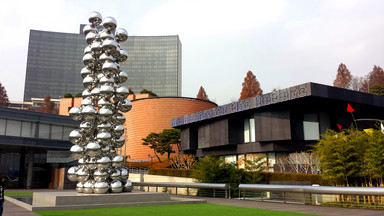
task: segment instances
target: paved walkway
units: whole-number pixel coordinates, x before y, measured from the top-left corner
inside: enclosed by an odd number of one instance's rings
[[[280,211],[284,211],[302,213],[322,215],[331,216],[338,216],[342,215],[349,216],[377,216],[384,215],[384,210],[358,209],[335,207],[318,206],[310,205],[293,204],[289,204],[270,202],[265,202],[246,200],[233,199],[213,198],[208,198],[204,197],[208,203],[220,205],[225,205],[243,207],[265,209]],[[38,214],[34,213],[8,201],[5,201],[4,205],[4,209],[3,216],[38,216]],[[23,189],[7,189],[6,192],[48,192],[57,191],[59,192],[64,190],[33,189],[31,190]]]

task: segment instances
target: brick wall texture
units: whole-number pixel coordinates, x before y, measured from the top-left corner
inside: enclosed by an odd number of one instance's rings
[[[211,102],[192,98],[185,98],[177,97],[173,98],[151,97],[147,94],[136,94],[136,100],[132,100],[132,107],[131,111],[124,113],[126,117],[126,123],[123,125],[127,132],[127,134],[122,135],[126,138],[126,155],[135,160],[147,160],[151,158],[148,155],[154,156],[153,150],[146,146],[142,145],[142,138],[145,138],[149,133],[153,132],[157,133],[161,132],[165,129],[171,129],[171,119],[197,112],[204,110],[213,108],[217,106],[216,104]],[[73,106],[80,106],[81,104],[82,98],[62,98],[60,101],[60,106],[59,115],[69,115],[69,109]],[[125,146],[123,146],[121,150],[120,154],[125,155]],[[168,157],[164,155],[160,157]],[[132,96],[128,99],[133,99]]]

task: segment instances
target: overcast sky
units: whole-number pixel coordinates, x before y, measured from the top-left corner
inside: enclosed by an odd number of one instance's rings
[[[298,0],[248,0],[126,0],[118,1],[94,0],[90,1],[66,0],[57,1],[27,0],[23,1],[13,0],[2,2],[0,9],[0,81],[5,88],[11,101],[23,101],[29,34],[30,29],[71,33],[79,33],[79,23],[88,23],[88,16],[91,11],[99,11],[103,17],[111,16],[116,19],[119,28],[125,28],[130,35],[144,36],[151,35],[179,35],[182,45],[182,96],[195,98],[201,85],[204,87],[210,99],[221,105],[239,99],[242,82],[248,70],[253,71],[265,94],[276,88],[281,89],[308,82],[331,85],[336,76],[338,65],[344,62],[353,75],[363,76],[372,71],[374,65],[384,67],[384,0],[326,0],[322,1]]]

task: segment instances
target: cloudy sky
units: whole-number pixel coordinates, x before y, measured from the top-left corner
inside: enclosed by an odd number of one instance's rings
[[[10,101],[22,101],[23,95],[29,36],[30,29],[71,33],[79,33],[79,23],[87,23],[88,15],[91,11],[98,11],[104,16],[113,16],[117,21],[118,27],[127,29],[130,35],[179,35],[182,43],[182,96],[195,98],[201,85],[204,87],[210,99],[221,105],[239,99],[242,82],[248,70],[253,71],[265,94],[276,88],[286,88],[294,85],[310,82],[332,85],[339,64],[344,62],[354,76],[363,76],[370,72],[375,64],[384,67],[384,1],[380,0],[271,0],[192,0],[126,0],[118,1],[94,0],[90,1],[66,0],[3,1],[0,10],[0,81],[7,91]]]

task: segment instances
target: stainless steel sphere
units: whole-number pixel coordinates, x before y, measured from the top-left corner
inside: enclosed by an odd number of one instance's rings
[[[72,158],[76,159],[80,159],[82,157],[83,151],[83,147],[82,147],[78,145],[74,145],[70,148],[71,156]]]
[[[84,54],[89,54],[87,53],[92,54],[91,47],[89,44],[87,47],[86,45],[86,48],[84,50]]]
[[[90,171],[90,172],[96,169],[97,168],[96,159],[95,157],[90,157],[86,160],[86,164],[88,168]]]
[[[94,185],[94,193],[97,194],[104,194],[108,192],[109,188],[109,186],[107,182],[105,181],[97,181]]]
[[[110,100],[109,99],[101,98],[98,102],[98,106],[99,108],[106,107],[111,109],[112,108],[112,104]]]
[[[127,179],[129,175],[128,170],[124,168],[119,168],[121,173],[121,180],[123,181],[127,180]]]
[[[78,181],[83,183],[89,179],[90,178],[90,174],[88,169],[83,167],[84,168],[81,168],[76,172]]]
[[[81,115],[81,111],[80,107],[76,106],[75,106],[71,108],[69,112],[69,114],[70,118],[76,121],[81,120],[82,116]]]
[[[111,127],[112,127],[110,123],[106,122],[104,123],[102,123],[97,125],[97,129],[99,133],[102,132],[109,132],[111,131]]]
[[[81,76],[84,80],[85,77],[92,74],[94,72],[92,70],[87,67],[83,67],[80,73],[81,73]]]
[[[89,135],[93,134],[93,133],[95,129],[93,123],[92,123],[89,121],[83,121],[82,123],[81,121],[80,127],[80,131],[84,134],[89,136]]]
[[[119,124],[115,124],[113,127],[113,134],[115,138],[120,138],[124,133],[124,129],[123,125]],[[124,140],[123,141],[124,143]]]
[[[82,95],[83,99],[91,96],[91,92],[87,89],[85,89],[82,93]]]
[[[97,26],[101,24],[102,22],[102,18],[101,14],[95,11],[94,11],[90,13],[88,17],[88,21],[94,26]]]
[[[86,97],[88,98],[84,98],[81,103],[81,107],[84,107],[89,105],[94,106],[94,101],[90,98],[92,97]]]
[[[110,143],[112,137],[110,133],[105,131],[101,132],[99,132],[96,137],[98,142],[103,145],[106,145]]]
[[[103,73],[107,76],[111,76],[116,73],[117,69],[117,67],[115,63],[114,62],[110,62],[106,61],[108,62],[104,62],[102,67]]]
[[[89,180],[84,183],[84,188],[83,193],[90,194],[91,194],[95,191],[93,191],[94,184],[95,182],[91,180]]]
[[[120,47],[121,46],[117,45],[116,49],[112,49],[112,50],[106,52],[110,52],[110,53],[114,58],[118,59],[120,55]],[[116,63],[118,63],[117,61]],[[118,68],[119,70],[119,67]]]
[[[98,112],[98,116],[97,116],[100,121],[103,122],[109,121],[112,118],[113,112],[110,108],[104,107],[102,107]]]
[[[111,85],[112,85],[116,82],[115,81],[113,76],[108,77],[104,75],[99,79],[99,83],[102,85],[106,84]]]
[[[102,44],[102,49],[108,54],[112,54],[112,50],[113,51],[117,49],[117,42],[116,44],[115,40],[111,39],[105,39]]]
[[[93,174],[94,179],[97,181],[106,181],[106,179],[107,179],[109,175],[108,172],[107,172],[103,169],[96,169],[94,173]]]
[[[123,187],[124,187],[124,192],[132,192],[133,188],[132,182],[129,180],[127,180]]]
[[[132,106],[132,104],[130,100],[129,99],[125,99],[125,100],[119,102],[118,105],[118,109],[122,112],[127,112],[131,110]]]
[[[123,62],[127,60],[128,59],[128,55],[127,51],[126,51],[122,49],[120,49],[120,54],[118,58],[119,63],[120,62]]]
[[[125,71],[121,70],[120,70],[118,74],[115,75],[115,81],[117,84],[121,84],[125,82],[126,82],[127,78],[128,80],[128,75]]]
[[[125,142],[125,140],[123,136],[119,136],[121,137],[115,138],[112,139],[114,149],[115,148],[119,148],[123,147],[123,146]]]
[[[112,181],[110,186],[111,188],[111,192],[114,193],[118,193],[122,192],[123,188],[123,186],[121,182],[122,181],[117,180],[113,180],[115,181]]]
[[[100,87],[100,96],[105,98],[107,99],[112,97],[114,93],[114,89],[112,85],[104,85]]]
[[[83,86],[89,90],[91,90],[95,85],[95,78],[90,74],[86,76],[83,80]]]
[[[67,174],[67,178],[71,181],[77,181],[77,175],[76,173],[79,168],[78,166],[72,166],[72,167],[68,169]]]
[[[91,45],[96,39],[98,35],[96,34],[98,33],[93,32],[89,32],[86,36],[85,41],[86,39],[87,44]]]
[[[119,180],[121,176],[121,173],[119,169],[115,168],[115,170],[114,168],[110,174],[110,178],[114,179],[115,180]]]
[[[96,100],[100,99],[100,88],[98,87],[94,87],[91,91],[91,93],[90,93],[93,99]]]
[[[102,22],[103,27],[108,31],[112,31],[116,29],[117,25],[117,24],[116,20],[112,17],[108,16],[109,17],[105,17]]]
[[[112,116],[112,120],[113,124],[121,124],[121,125],[125,123],[126,119],[125,115],[122,113],[116,112],[118,113],[116,113]]]
[[[95,40],[91,45],[91,50],[93,54],[97,56],[101,54],[102,53],[102,49],[101,42]]]
[[[110,149],[109,145],[105,145],[101,150],[102,153],[105,154],[109,153],[111,149]]]
[[[111,164],[111,160],[108,156],[104,156],[100,158],[96,161],[97,168],[100,169],[104,169],[108,168]]]
[[[83,193],[84,191],[84,186],[82,182],[78,182],[80,183],[77,183],[76,187],[76,191],[79,193]]]
[[[125,42],[128,38],[128,33],[125,29],[121,28],[117,28],[119,29],[116,29],[115,34],[116,40],[119,42]]]
[[[99,62],[103,64],[104,63],[108,61],[110,61],[110,62],[114,61],[114,58],[110,55],[105,54],[107,53],[102,53],[99,58]]]
[[[129,93],[129,91],[127,87],[125,86],[120,86],[116,88],[115,92],[115,96],[120,100],[126,99],[128,97]]]
[[[101,147],[99,143],[95,142],[91,142],[87,144],[86,149],[86,154],[91,157],[99,156],[100,152]]]
[[[93,106],[89,105],[88,105],[84,107],[83,107],[81,111],[83,119],[87,120],[88,121],[93,121],[96,117],[97,112],[95,108]]]
[[[114,36],[110,31],[104,30],[100,32],[99,33],[99,37],[101,40],[110,39],[114,39]]]
[[[97,32],[96,28],[95,28],[90,25],[85,25],[83,28],[83,32],[85,36],[90,32],[92,32],[96,33]]]
[[[112,166],[116,167],[120,167],[124,164],[123,163],[124,158],[120,155],[116,155],[112,160]]]
[[[78,129],[74,129],[76,130],[71,131],[71,133],[69,133],[69,141],[74,144],[76,145],[81,143],[80,142],[83,140],[83,133]]]

